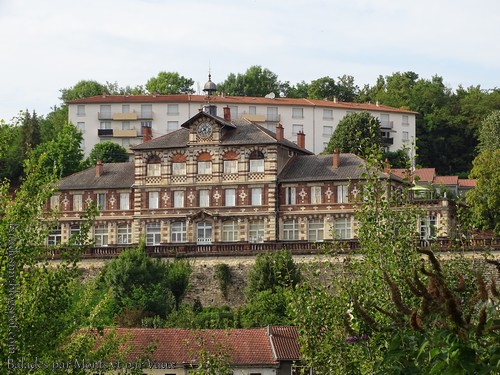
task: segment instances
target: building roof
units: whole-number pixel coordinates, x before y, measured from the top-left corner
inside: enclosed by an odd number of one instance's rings
[[[433,184],[438,185],[458,185],[459,183],[459,181],[458,176],[435,176],[433,182]]]
[[[458,182],[459,186],[462,187],[475,187],[476,185],[476,179],[459,179]]]
[[[141,150],[162,149],[187,147],[189,138],[189,127],[192,122],[203,116],[213,119],[217,123],[222,127],[226,127],[226,130],[220,140],[220,146],[224,146],[259,145],[278,144],[297,150],[307,154],[312,154],[312,152],[298,146],[294,143],[286,139],[277,140],[275,133],[257,124],[246,121],[239,121],[230,123],[219,117],[211,115],[205,112],[200,112],[181,125],[181,129],[153,139],[147,142],[131,147],[132,150]]]
[[[286,106],[317,107],[327,107],[350,110],[389,112],[401,113],[416,114],[417,112],[392,107],[379,104],[365,103],[342,102],[327,100],[318,100],[303,98],[275,98],[217,95],[219,96],[210,96],[211,105],[219,103],[231,105],[245,104],[250,105]],[[86,98],[71,100],[67,101],[68,104],[87,104],[122,103],[180,103],[189,102],[202,104],[206,104],[208,98],[204,95],[178,94],[172,95],[102,95]]]
[[[150,348],[152,344],[156,348],[150,357],[157,362],[183,364],[196,364],[198,354],[202,348],[211,353],[225,353],[229,355],[229,362],[234,366],[276,366],[280,360],[298,360],[300,354],[297,339],[298,335],[295,327],[268,327],[266,328],[236,329],[210,329],[196,330],[172,328],[161,329],[157,328],[117,328],[116,331],[119,336],[126,337],[125,346],[131,348],[127,358],[132,361],[144,354],[146,348]],[[269,336],[269,330],[274,334]]]
[[[332,180],[339,180],[360,179],[365,171],[365,161],[356,155],[347,153],[340,153],[339,167],[333,167],[333,155],[309,155],[297,156],[291,159],[280,174],[278,178],[279,182],[296,181],[309,181]],[[388,175],[380,172],[380,177],[388,177]]]
[[[59,181],[58,188],[62,190],[96,189],[129,188],[134,184],[134,162],[127,162],[125,163],[103,163],[103,172],[98,178],[96,175],[96,167],[92,167],[63,178]]]

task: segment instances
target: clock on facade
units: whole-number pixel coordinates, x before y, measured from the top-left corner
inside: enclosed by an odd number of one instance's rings
[[[205,138],[209,137],[212,133],[212,126],[207,122],[202,122],[202,123],[198,125],[197,130],[198,135],[203,138]]]

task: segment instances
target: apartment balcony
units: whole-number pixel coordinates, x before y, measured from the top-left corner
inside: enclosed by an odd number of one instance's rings
[[[137,120],[138,118],[138,116],[136,112],[129,112],[127,113],[113,113],[112,120],[121,121],[130,121]]]
[[[98,129],[98,136],[101,137],[112,137],[113,135],[113,129]]]
[[[394,143],[394,139],[390,137],[383,137],[382,139],[382,143],[385,145],[392,145]]]
[[[98,119],[101,120],[113,120],[113,116],[112,113],[108,112],[98,112]]]
[[[114,137],[123,138],[130,138],[137,137],[137,130],[135,129],[131,129],[127,130],[115,130],[112,132],[112,136]]]
[[[393,121],[384,121],[382,122],[381,123],[380,128],[383,129],[393,129],[394,123]]]

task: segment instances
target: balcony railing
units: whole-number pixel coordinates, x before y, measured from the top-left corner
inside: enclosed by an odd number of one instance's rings
[[[393,129],[393,125],[394,125],[393,121],[385,121],[381,122],[381,123],[380,127],[386,129]]]
[[[98,136],[113,136],[113,129],[98,129]]]
[[[394,139],[390,137],[382,137],[382,143],[386,145],[392,145],[394,141]]]
[[[257,243],[239,242],[215,243],[207,244],[185,243],[181,244],[176,243],[153,246],[146,246],[145,250],[148,255],[155,257],[167,257],[182,256],[187,257],[222,256],[237,256],[254,255],[264,252],[286,249],[296,255],[322,254],[331,249],[344,253],[357,252],[363,252],[356,239],[319,242],[297,241],[286,242],[282,241]],[[500,250],[500,237],[492,238],[472,238],[463,240],[459,243],[455,240],[447,238],[441,238],[429,240],[416,240],[419,247],[428,248],[439,251],[451,251],[460,245],[471,251],[482,249]],[[86,259],[115,258],[132,245],[119,246],[111,245],[110,246],[90,248],[83,252],[81,258]],[[62,254],[72,250],[67,248],[51,248],[46,254],[53,259],[59,259]]]

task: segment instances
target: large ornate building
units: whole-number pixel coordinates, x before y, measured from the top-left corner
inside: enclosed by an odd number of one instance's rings
[[[251,121],[232,118],[231,108],[224,107],[224,117],[218,117],[215,106],[211,103],[193,116],[174,132],[155,138],[151,137],[150,127],[145,129],[145,142],[132,148],[134,155],[134,162],[101,164],[60,180],[58,193],[51,200],[51,207],[61,209],[60,226],[50,235],[49,244],[65,243],[79,228],[82,214],[88,201],[92,201],[101,209],[90,235],[94,238],[96,247],[121,246],[137,243],[143,235],[147,246],[177,245],[208,246],[225,246],[285,242],[315,242],[333,239],[351,239],[357,235],[353,204],[363,185],[364,160],[352,154],[315,155],[305,148],[305,134],[299,130],[295,142],[285,139],[283,127],[278,123],[274,132]],[[448,207],[440,203],[433,206],[433,220],[427,225],[440,226],[449,220]],[[380,171],[380,177],[386,179],[389,187],[395,188],[403,181],[398,176]]]

